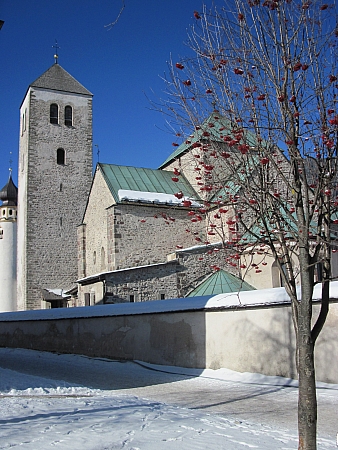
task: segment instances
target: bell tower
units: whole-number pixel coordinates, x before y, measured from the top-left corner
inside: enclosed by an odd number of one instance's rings
[[[1,290],[0,301],[0,312],[16,311],[16,266],[17,232],[17,188],[14,184],[10,174],[8,183],[0,190],[0,199],[3,203],[0,207],[0,286]]]
[[[54,64],[29,86],[20,109],[20,137],[18,183],[18,253],[17,264],[18,286],[17,294],[18,310],[46,308],[41,290],[57,290],[63,292],[73,286],[77,278],[77,235],[76,228],[81,222],[92,179],[92,94],[59,65],[56,58]]]

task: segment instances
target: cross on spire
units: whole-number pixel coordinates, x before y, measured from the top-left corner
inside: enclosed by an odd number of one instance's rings
[[[54,56],[55,60],[55,64],[58,64],[58,49],[60,48],[58,44],[56,38],[55,40],[55,44],[51,47],[54,48],[55,48],[55,52]]]
[[[9,167],[10,177],[12,174],[12,169],[13,171],[12,166],[13,161],[12,158],[12,152],[10,151]]]

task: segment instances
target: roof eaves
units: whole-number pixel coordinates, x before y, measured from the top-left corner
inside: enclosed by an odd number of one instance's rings
[[[175,264],[179,264],[177,259],[173,259],[165,262],[149,264],[148,265],[136,266],[126,268],[118,269],[112,271],[108,271],[99,273],[79,279],[75,282],[82,285],[84,285],[94,283],[105,280],[107,275],[112,275],[130,271],[134,271],[138,269],[144,269],[150,267],[155,267]]]

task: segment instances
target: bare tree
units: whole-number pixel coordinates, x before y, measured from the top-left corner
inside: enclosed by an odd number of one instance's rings
[[[109,30],[113,28],[116,25],[120,18],[125,8],[125,0],[122,0],[122,5],[118,14],[115,20],[110,23],[104,26],[107,27],[108,27]]]
[[[337,12],[335,3],[330,6],[319,1],[291,0],[226,0],[223,7],[194,11],[195,23],[189,35],[189,56],[170,63],[170,74],[166,79],[166,95],[159,108],[168,116],[168,122],[178,136],[185,136],[184,146],[190,153],[190,163],[182,157],[183,151],[177,155],[175,178],[183,171],[206,201],[205,213],[208,233],[234,246],[234,259],[241,259],[241,268],[245,269],[242,255],[248,252],[248,243],[261,249],[262,259],[269,253],[274,258],[290,299],[296,340],[296,359],[299,381],[299,405],[298,409],[299,449],[316,449],[317,410],[314,358],[314,345],[329,312],[329,288],[335,219],[338,202],[336,195],[338,112],[336,108],[337,96]],[[313,318],[313,289],[316,281],[322,284],[322,298],[319,315]],[[321,270],[320,277],[316,276],[318,266]]]

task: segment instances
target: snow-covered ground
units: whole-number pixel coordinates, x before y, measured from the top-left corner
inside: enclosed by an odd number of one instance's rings
[[[296,411],[297,407],[297,389],[292,380],[251,374],[240,374],[228,370],[206,371],[154,366],[136,362],[123,362],[84,357],[77,355],[60,355],[27,350],[0,348],[0,448],[44,449],[102,449],[147,450],[178,449],[182,450],[215,449],[297,449]],[[318,389],[319,415],[319,449],[336,449],[336,437],[338,430],[338,385],[320,385]]]

